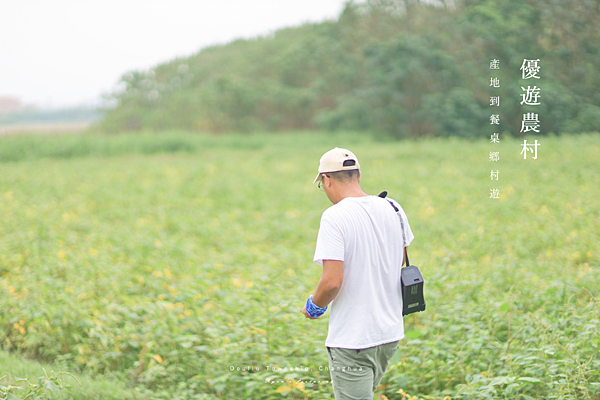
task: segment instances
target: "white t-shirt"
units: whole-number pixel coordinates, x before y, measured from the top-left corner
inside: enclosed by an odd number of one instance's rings
[[[339,292],[331,304],[328,335],[325,343],[327,347],[354,349],[363,349],[402,339],[404,335],[400,286],[400,274],[404,253],[403,248],[409,245],[414,238],[405,213],[398,203],[392,200],[399,210],[403,220],[404,236],[402,232],[400,219],[387,200],[376,196],[346,198],[324,211],[321,219],[314,258],[314,262],[322,266],[324,260],[336,260],[343,261],[343,282]]]

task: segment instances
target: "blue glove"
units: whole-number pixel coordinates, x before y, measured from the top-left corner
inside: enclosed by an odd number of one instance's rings
[[[310,295],[307,300],[306,305],[306,310],[308,315],[313,318],[318,318],[324,314],[327,308],[327,306],[323,308],[322,308],[314,304],[312,300],[313,296],[314,295]]]

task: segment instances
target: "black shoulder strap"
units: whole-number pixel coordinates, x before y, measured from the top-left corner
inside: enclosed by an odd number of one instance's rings
[[[404,247],[405,254],[406,260],[406,266],[409,266],[410,264],[407,251],[407,247]],[[392,206],[396,213],[400,212],[399,211],[399,210],[390,200],[386,199],[391,206]],[[404,228],[401,217],[400,218],[401,226],[403,238],[403,244],[405,243],[404,234]],[[382,198],[386,198],[387,194],[387,191],[383,191],[377,196]]]

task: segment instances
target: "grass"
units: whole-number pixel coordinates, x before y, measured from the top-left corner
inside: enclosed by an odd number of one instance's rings
[[[333,398],[324,348],[328,316],[314,322],[304,319],[299,309],[318,281],[321,269],[311,262],[320,215],[330,203],[312,184],[320,156],[334,146],[348,147],[360,158],[365,192],[376,194],[384,189],[404,206],[416,238],[410,248],[411,262],[420,267],[426,280],[427,312],[405,317],[406,334],[379,391],[391,399],[405,398],[399,391],[422,397],[599,399],[600,275],[598,256],[600,237],[599,134],[539,138],[538,160],[523,160],[518,139],[503,139],[499,145],[450,139],[415,142],[380,142],[362,134],[325,134],[204,136],[173,132],[157,136],[145,135],[101,136],[93,135],[0,137],[0,290],[0,341],[4,349],[95,376],[110,375],[157,398],[186,399],[242,398],[246,399]],[[487,161],[491,150],[502,152],[499,162]],[[500,188],[500,199],[489,199],[490,188]],[[490,181],[490,169],[500,170],[500,180]]]
[[[355,143],[373,142],[373,137],[357,134],[329,134],[309,132],[300,135],[296,133],[264,134],[254,134],[250,135],[238,134],[217,135],[195,134],[178,131],[169,131],[159,134],[148,132],[143,132],[130,134],[110,135],[92,133],[75,135],[58,135],[16,134],[2,137],[2,145],[0,149],[0,162],[11,162],[27,160],[37,160],[41,158],[68,159],[82,157],[108,157],[137,154],[146,155],[161,153],[200,153],[214,149],[227,149],[256,150],[272,147],[289,148],[299,146],[323,145],[336,142],[336,138],[342,137],[346,140],[350,139]]]
[[[69,385],[73,388],[69,390],[64,389],[56,392],[56,395],[52,397],[57,399],[90,400],[111,400],[140,399],[144,396],[138,391],[127,389],[122,381],[105,377],[91,377],[87,375],[75,373],[61,376],[63,385]],[[61,366],[29,360],[16,354],[12,354],[4,351],[0,351],[0,366],[2,380],[0,380],[0,385],[18,385],[23,386],[23,381],[18,381],[19,378],[27,377],[31,383],[35,383],[40,376],[51,376],[53,372],[59,373],[66,370],[64,366]]]

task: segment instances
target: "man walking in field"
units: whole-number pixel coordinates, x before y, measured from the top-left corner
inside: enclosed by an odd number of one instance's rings
[[[333,204],[322,214],[313,261],[324,268],[314,294],[309,297],[303,310],[304,315],[311,320],[320,317],[331,302],[328,336],[325,343],[328,353],[330,371],[334,393],[337,400],[354,399],[371,400],[404,334],[400,280],[400,271],[405,258],[405,248],[414,238],[404,212],[398,203],[391,200],[400,211],[403,219],[405,243],[399,218],[389,201],[377,196],[368,196],[360,187],[360,168],[357,157],[349,150],[336,148],[324,154],[320,161],[316,181]]]

